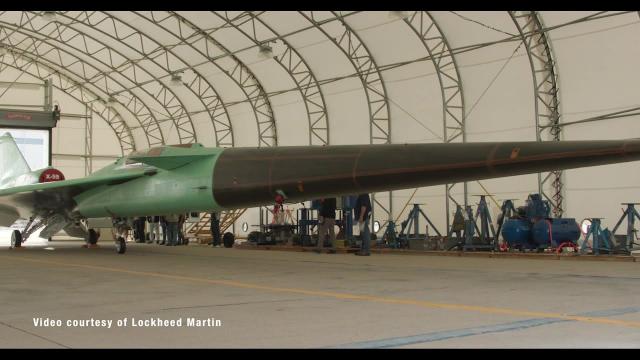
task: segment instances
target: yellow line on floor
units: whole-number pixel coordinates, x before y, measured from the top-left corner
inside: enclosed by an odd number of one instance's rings
[[[379,303],[413,305],[428,308],[455,310],[484,313],[509,315],[521,317],[548,318],[612,325],[640,328],[640,322],[636,322],[596,317],[577,316],[558,313],[551,313],[492,307],[459,304],[437,303],[427,301],[410,299],[393,298],[354,294],[333,292],[295,288],[284,288],[227,280],[216,280],[196,277],[130,270],[102,266],[68,263],[36,259],[19,256],[0,256],[4,259],[53,265],[113,272],[142,276],[213,284],[239,288],[254,289],[275,292],[302,294],[312,296],[333,298],[337,299],[375,302]]]

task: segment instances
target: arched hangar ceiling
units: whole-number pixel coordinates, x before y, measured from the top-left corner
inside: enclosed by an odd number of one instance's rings
[[[0,74],[6,70],[53,81],[55,88],[88,107],[112,129],[123,153],[160,144],[200,142],[209,146],[258,146],[409,142],[453,142],[514,139],[527,140],[561,140],[563,136],[563,84],[576,85],[563,77],[563,64],[570,73],[572,64],[565,63],[556,50],[558,44],[579,44],[586,36],[613,31],[638,32],[638,12],[541,12],[507,11],[480,12],[380,11],[214,11],[0,11]],[[537,185],[561,215],[563,206],[563,174],[556,172],[538,175]],[[449,184],[446,188],[446,202],[467,203],[467,184]],[[391,194],[375,199],[385,212],[392,213]],[[628,101],[598,104],[621,110]]]

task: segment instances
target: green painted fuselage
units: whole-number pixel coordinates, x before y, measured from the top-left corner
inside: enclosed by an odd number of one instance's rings
[[[192,151],[198,157],[194,160],[183,165],[178,163],[157,167],[157,171],[153,175],[136,178],[123,183],[109,184],[102,185],[81,193],[74,197],[76,204],[74,213],[86,218],[107,217],[115,216],[119,217],[146,216],[181,213],[189,211],[215,211],[220,209],[213,196],[213,172],[215,161],[223,149],[215,148],[199,148]],[[123,158],[93,175],[99,176],[103,173],[110,173],[119,171],[130,158]],[[128,166],[133,167],[149,167],[149,165],[139,163]],[[161,162],[168,163],[172,160],[170,156],[163,158]]]
[[[102,172],[106,174],[119,172],[124,163],[139,162],[140,169],[149,168],[158,172],[116,184],[105,184],[87,190],[74,196],[75,210],[81,217],[130,216],[142,216],[181,213],[192,211],[206,212],[226,209],[245,208],[273,204],[278,194],[283,194],[288,202],[299,202],[318,198],[412,188],[478,179],[518,175],[539,171],[556,170],[631,161],[640,159],[640,140],[602,141],[524,142],[491,143],[352,145],[314,147],[302,146],[263,148],[205,148],[199,145],[166,146],[132,154]]]

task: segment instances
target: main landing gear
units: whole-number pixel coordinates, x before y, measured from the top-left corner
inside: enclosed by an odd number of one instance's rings
[[[11,248],[21,248],[22,246],[22,233],[18,230],[13,230],[11,236]]]
[[[99,239],[100,235],[100,234],[93,229],[88,229],[87,234],[86,232],[85,238],[86,246],[89,247],[97,247],[97,243]]]

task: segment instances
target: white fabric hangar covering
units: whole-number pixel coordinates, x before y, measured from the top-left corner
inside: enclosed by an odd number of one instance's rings
[[[154,11],[133,12],[127,11],[0,11],[0,107],[35,109],[43,105],[45,79],[53,83],[53,103],[60,105],[63,115],[53,133],[53,162],[69,179],[87,175],[130,151],[165,144],[199,142],[205,145],[227,147],[344,144],[618,139],[640,137],[639,96],[640,20],[639,12],[407,11],[260,11],[256,12]],[[468,204],[475,205],[479,194],[490,193],[498,204],[505,199],[516,199],[516,207],[541,186],[545,194],[567,218],[604,217],[604,225],[611,228],[621,215],[621,202],[640,201],[640,171],[637,162],[564,171],[560,174],[535,174],[467,183]],[[387,218],[406,218],[406,202],[423,204],[423,208],[442,233],[455,208],[454,201],[464,204],[464,185],[451,184],[448,197],[445,185],[419,189],[411,200],[413,189],[375,194],[375,217],[383,224]],[[258,209],[249,209],[237,222],[250,224],[247,232],[237,225],[234,232],[242,237],[259,223]],[[492,200],[488,201],[494,217],[499,210]]]

